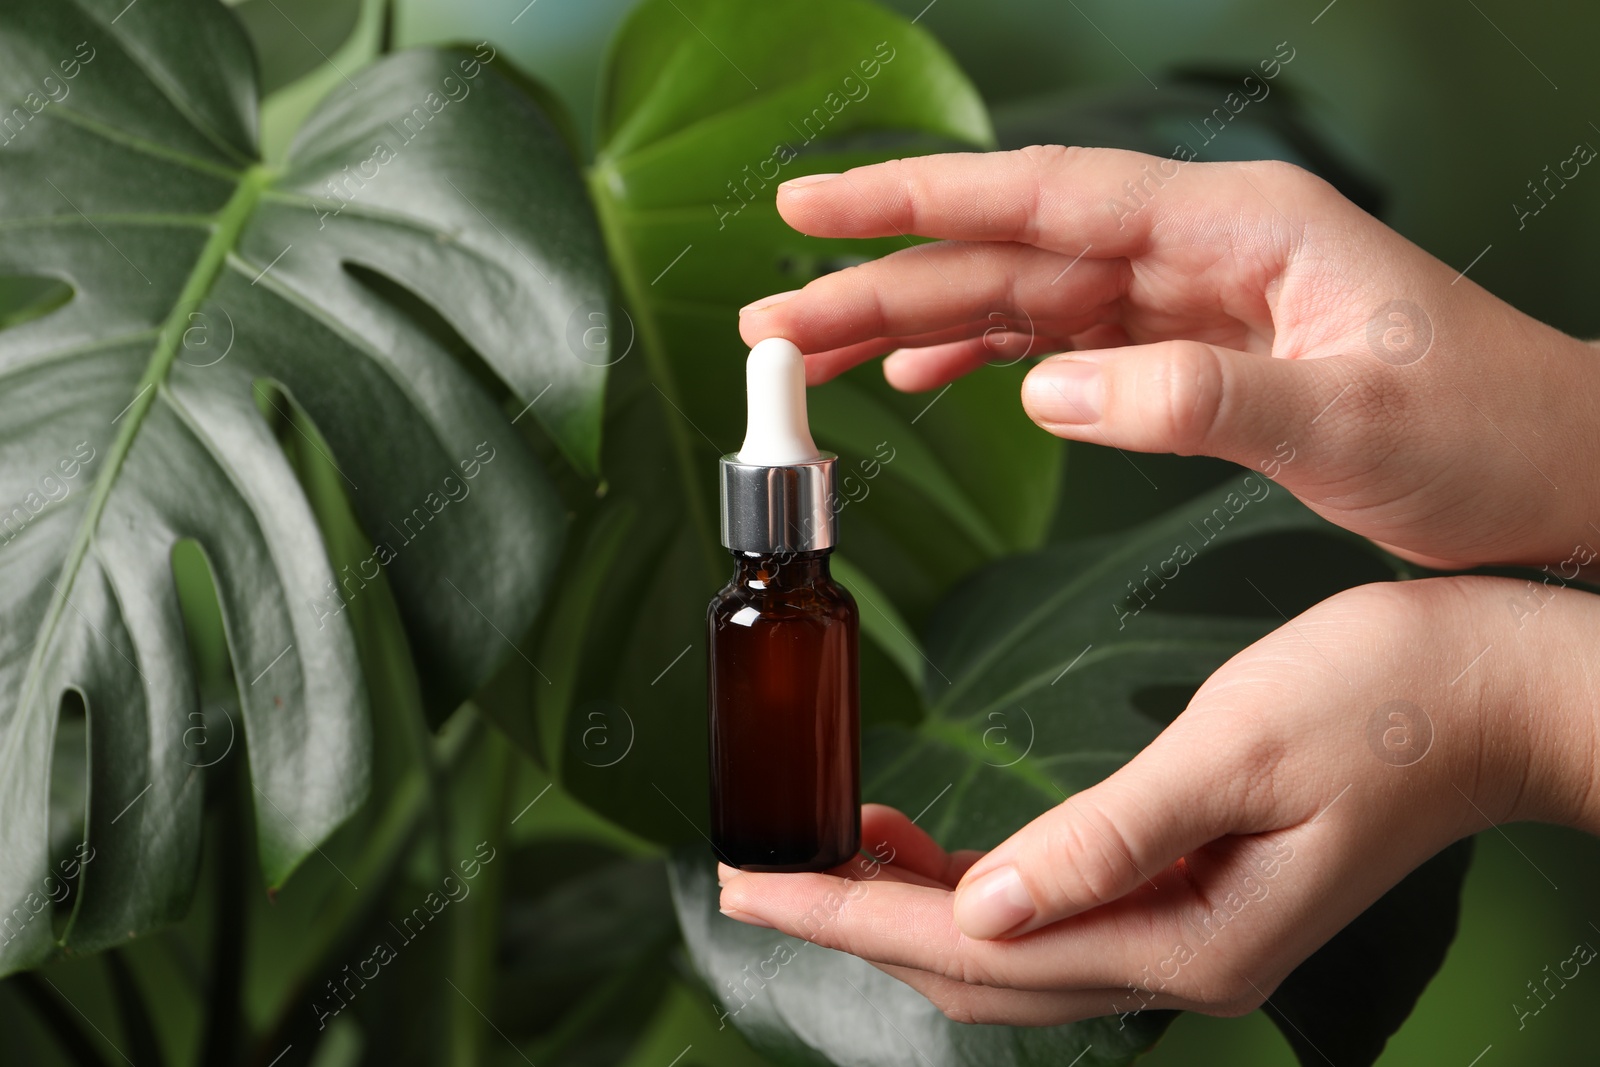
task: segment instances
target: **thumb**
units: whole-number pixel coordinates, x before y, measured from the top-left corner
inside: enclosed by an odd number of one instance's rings
[[[1339,356],[1298,360],[1248,353],[1190,340],[1170,340],[1138,346],[1069,353],[1043,360],[1029,372],[1022,389],[1023,406],[1033,420],[1055,435],[1137,451],[1211,455],[1254,467],[1288,439],[1309,445],[1308,436],[1330,433],[1344,421],[1330,418],[1324,426],[1313,425],[1335,397],[1354,379],[1350,360]]]
[[[977,940],[1019,935],[1117,899],[1154,879],[1185,853],[1239,828],[1233,826],[1238,807],[1225,782],[1245,779],[1237,775],[1218,776],[1216,764],[1179,752],[1180,745],[1159,740],[1123,768],[1097,785],[1073,795],[1035,819],[974,864],[956,886],[953,917],[964,934]]]

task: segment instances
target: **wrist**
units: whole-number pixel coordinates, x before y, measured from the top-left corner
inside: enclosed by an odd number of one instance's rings
[[[1446,688],[1464,690],[1457,698],[1470,706],[1474,749],[1461,771],[1471,778],[1457,787],[1473,801],[1463,814],[1466,833],[1509,822],[1536,821],[1572,826],[1600,835],[1600,791],[1596,791],[1600,669],[1596,668],[1595,636],[1600,634],[1600,596],[1555,585],[1544,587],[1529,611],[1527,583],[1511,579],[1474,577],[1445,579],[1465,601],[1458,608],[1455,646],[1466,670]],[[1459,801],[1454,789],[1445,789],[1444,802]]]
[[[1535,565],[1565,581],[1600,578],[1600,495],[1594,488],[1600,485],[1600,343],[1578,339],[1536,320],[1526,318],[1522,332],[1529,376],[1536,384],[1523,401],[1526,411],[1536,413],[1537,424],[1529,423],[1523,432],[1511,430],[1529,463],[1528,476],[1549,490],[1553,500],[1549,512],[1528,516],[1534,523],[1535,536],[1521,559],[1500,561]],[[1536,456],[1538,470],[1531,469]]]

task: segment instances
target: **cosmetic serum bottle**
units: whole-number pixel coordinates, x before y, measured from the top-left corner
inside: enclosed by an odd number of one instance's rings
[[[712,844],[720,861],[750,871],[820,871],[846,862],[858,852],[860,829],[858,670],[859,613],[851,595],[829,575],[829,557],[836,543],[835,455],[817,451],[808,427],[803,359],[798,347],[776,337],[758,343],[747,358],[747,433],[740,451],[720,460],[721,542],[734,555],[734,575],[708,607],[708,693]]]

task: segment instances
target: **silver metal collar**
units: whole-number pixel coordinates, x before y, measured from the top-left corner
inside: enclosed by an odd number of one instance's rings
[[[761,553],[815,551],[834,547],[837,538],[834,481],[835,453],[821,453],[818,459],[804,463],[776,466],[742,464],[734,453],[720,457],[721,543],[730,550]]]

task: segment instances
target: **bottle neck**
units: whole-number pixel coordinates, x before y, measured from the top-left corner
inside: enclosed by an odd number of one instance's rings
[[[795,589],[831,579],[828,559],[832,552],[832,548],[800,553],[763,553],[733,552],[736,568],[734,580],[737,584],[762,589]]]

